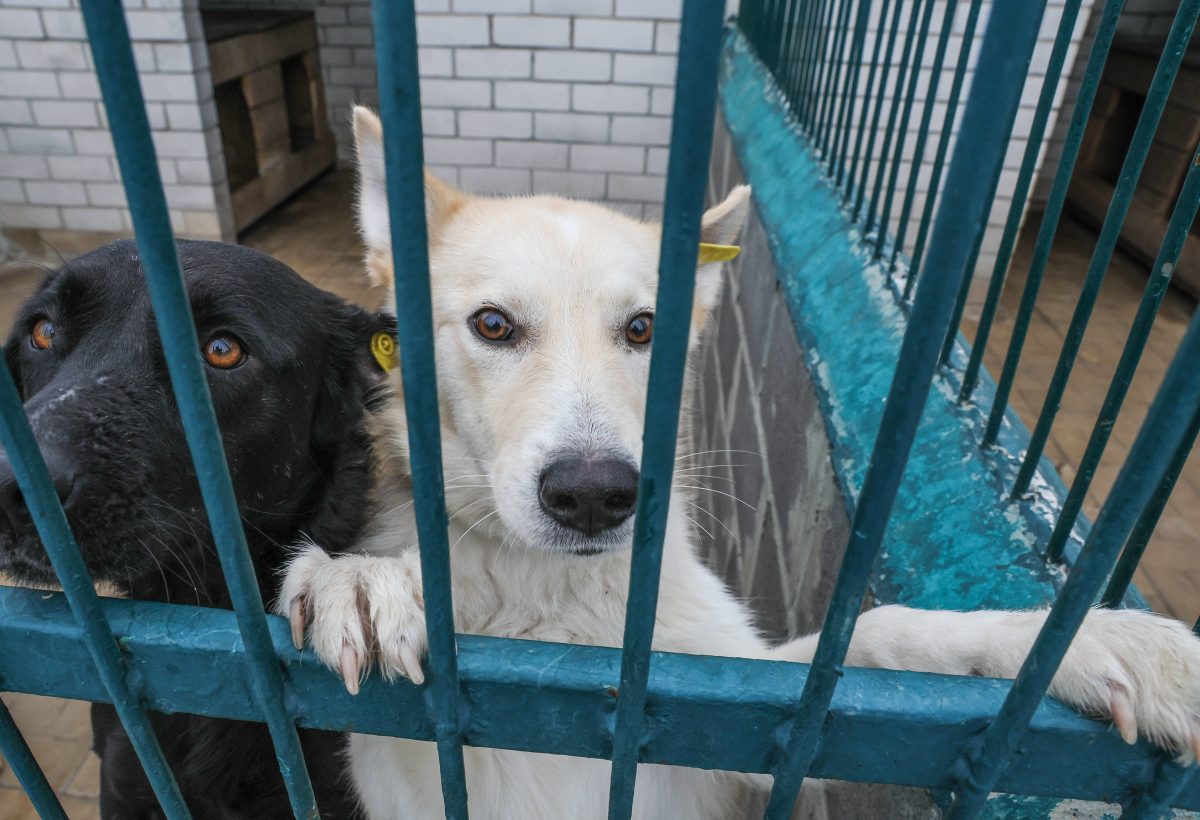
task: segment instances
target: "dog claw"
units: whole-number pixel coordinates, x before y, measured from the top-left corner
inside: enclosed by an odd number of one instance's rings
[[[1113,722],[1123,740],[1130,745],[1137,742],[1137,723],[1132,703],[1127,690],[1122,684],[1110,683],[1110,709]]]
[[[340,659],[341,672],[347,691],[352,695],[357,695],[359,691],[359,682],[360,670],[358,658],[351,646],[347,645],[342,648]]]
[[[293,644],[296,650],[302,650],[304,645],[305,623],[305,619],[304,604],[301,598],[297,597],[291,601],[289,609],[289,619],[291,630],[291,636]]]
[[[406,643],[402,643],[400,650],[400,659],[407,675],[415,684],[420,685],[424,683],[424,676],[418,656],[411,646]]]

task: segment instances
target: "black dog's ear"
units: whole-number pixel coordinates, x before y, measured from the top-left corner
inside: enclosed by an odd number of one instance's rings
[[[327,356],[311,423],[310,444],[312,454],[324,477],[308,533],[315,541],[335,551],[348,546],[365,521],[366,506],[355,500],[371,494],[374,470],[368,415],[384,405],[389,389],[388,370],[380,364],[373,349],[379,346],[378,334],[386,334],[394,347],[395,319],[385,314],[369,312],[357,307],[339,302],[335,311],[335,321],[328,327]]]

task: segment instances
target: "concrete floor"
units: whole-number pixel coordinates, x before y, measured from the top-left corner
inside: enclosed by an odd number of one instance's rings
[[[360,261],[360,248],[353,226],[353,179],[344,171],[324,176],[244,235],[242,242],[279,258],[318,285],[366,306],[378,306],[384,294],[368,286]],[[1144,267],[1118,253],[1105,283],[1047,452],[1067,481],[1071,481],[1120,351],[1145,280]],[[5,694],[4,698],[73,820],[97,818],[98,761],[91,753],[87,704],[42,697]],[[1069,220],[1061,227],[1011,401],[1028,425],[1036,419],[1095,239],[1089,229]],[[1192,456],[1139,570],[1136,583],[1156,610],[1190,621],[1200,612],[1200,563],[1195,556],[1196,534],[1200,526],[1200,455]],[[1111,484],[1196,305],[1187,296],[1169,292],[1126,406],[1087,500],[1086,512],[1094,517]],[[57,254],[44,246],[25,253],[38,261],[0,261],[0,327],[7,328],[17,307],[36,286]],[[987,368],[997,373],[1008,340],[1029,255],[1031,230],[1025,231],[986,355]],[[23,820],[37,816],[7,767],[0,774],[0,820]],[[69,258],[96,243],[55,238],[57,252]],[[975,327],[968,321],[963,331],[973,337]]]

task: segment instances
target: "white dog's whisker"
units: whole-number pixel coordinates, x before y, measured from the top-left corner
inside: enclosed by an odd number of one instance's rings
[[[689,489],[715,493],[729,498],[738,503],[742,504],[751,510],[757,512],[757,508],[744,500],[733,494],[712,488],[699,485],[687,484],[678,484],[676,486],[682,489]]]

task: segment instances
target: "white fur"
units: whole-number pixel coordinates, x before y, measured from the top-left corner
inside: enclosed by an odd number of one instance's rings
[[[628,525],[588,546],[603,550],[586,558],[572,553],[583,537],[556,528],[537,508],[535,479],[549,457],[568,446],[638,457],[648,356],[620,344],[620,321],[653,304],[658,229],[591,205],[544,197],[497,201],[470,197],[427,180],[439,387],[441,397],[456,627],[466,633],[619,647],[629,579]],[[301,552],[289,567],[278,608],[305,628],[318,658],[351,678],[375,663],[387,677],[421,675],[412,662],[426,647],[416,535],[406,483],[406,427],[398,399],[378,436],[389,457],[389,501],[356,555],[331,558],[314,545]],[[1124,736],[1142,735],[1187,754],[1200,738],[1200,644],[1181,623],[1136,611],[1098,611],[1090,613],[1051,687],[1051,694],[1092,715],[1116,718]],[[1014,676],[1044,619],[1045,612],[930,612],[885,605],[859,618],[848,659],[850,665],[1002,677]],[[747,608],[698,560],[683,512],[688,491],[675,488],[666,535],[654,646],[659,650],[805,662],[813,657],[815,635],[772,648],[760,638]],[[602,818],[606,813],[608,762],[469,747],[466,754],[471,816],[479,819]],[[369,817],[432,817],[442,814],[436,754],[432,744],[375,736],[353,736],[350,747],[352,776]],[[746,792],[763,779],[674,767],[641,766],[634,815],[639,818],[729,818],[745,808]],[[362,177],[360,218],[373,277],[390,279],[378,121],[360,108],[355,121]],[[529,328],[530,343],[519,351],[490,348],[471,337],[465,320],[484,302],[506,308]],[[741,188],[705,216],[705,240],[728,244],[740,229],[749,191]],[[693,347],[720,293],[719,265],[699,271]]]

